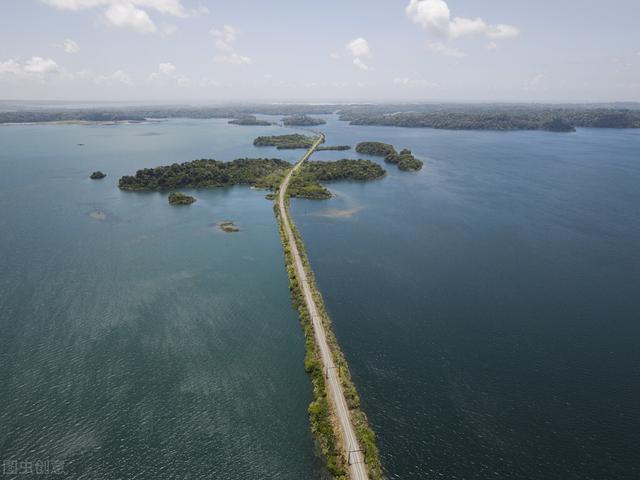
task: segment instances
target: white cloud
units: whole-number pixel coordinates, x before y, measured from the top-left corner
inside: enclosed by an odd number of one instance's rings
[[[366,71],[370,71],[374,69],[367,64],[361,59],[366,58],[371,58],[372,54],[367,40],[361,37],[359,37],[349,42],[345,47],[347,51],[353,58],[353,62],[354,66],[361,70]]]
[[[411,0],[405,11],[410,20],[428,30],[433,34],[442,38],[451,39],[475,35],[484,35],[490,38],[505,38],[516,37],[519,33],[519,29],[515,26],[503,24],[490,25],[480,18],[471,19],[462,17],[451,17],[451,13],[447,4],[444,0]]]
[[[23,74],[23,68],[21,64],[12,59],[8,60],[0,63],[0,78],[10,75],[17,76]]]
[[[54,60],[50,59],[46,59],[42,57],[33,57],[26,61],[23,68],[26,73],[43,74],[57,73],[61,71],[60,67],[58,65]]]
[[[157,27],[148,15],[146,11],[136,8],[133,4],[125,3],[111,5],[107,10],[104,15],[108,23],[114,26],[128,28],[139,33],[154,33],[158,31]]]
[[[397,77],[393,79],[393,84],[409,88],[413,87],[415,88],[419,87],[428,88],[434,88],[438,87],[438,84],[431,82],[427,80],[419,79],[414,79],[407,77]]]
[[[62,46],[65,52],[69,54],[74,54],[79,52],[80,48],[78,44],[74,41],[70,39],[65,39]]]
[[[330,58],[334,60],[339,60],[341,57],[341,55],[335,52],[331,52],[333,53],[330,53]]]
[[[102,6],[109,6],[119,4],[127,4],[138,7],[154,10],[161,14],[179,17],[186,17],[190,14],[182,4],[182,0],[41,0],[45,3],[60,9],[74,10],[74,11]]]
[[[159,72],[165,75],[172,75],[176,70],[176,66],[170,63],[160,63],[158,68]]]
[[[369,71],[374,69],[372,68],[366,64],[358,57],[357,57],[353,59],[353,64],[358,68],[364,71]]]
[[[35,56],[22,63],[13,59],[2,62],[0,60],[0,78],[14,78],[43,81],[46,76],[70,77],[53,59]]]
[[[225,25],[220,29],[212,29],[210,32],[214,37],[223,41],[228,44],[233,43],[236,39],[239,32],[237,28],[230,25]]]
[[[120,84],[130,86],[134,84],[129,74],[126,73],[121,70],[117,70],[111,74],[105,75],[93,76],[93,80],[96,84],[109,86],[114,85]]]
[[[497,48],[497,43],[492,41],[490,42],[485,43],[484,48],[488,50],[493,50]]]
[[[225,25],[220,29],[213,28],[210,33],[215,39],[215,45],[218,50],[225,53],[214,56],[214,61],[217,63],[225,63],[233,65],[247,65],[253,63],[252,58],[238,54],[235,50],[234,45],[240,32],[237,28],[230,25]]]
[[[185,87],[191,84],[189,77],[185,75],[178,73],[177,69],[175,65],[169,62],[167,62],[158,64],[158,71],[153,72],[149,75],[147,80],[150,82],[160,81],[163,79],[170,79],[175,81],[177,85],[181,87]]]
[[[148,11],[153,11],[159,14],[181,18],[208,14],[209,10],[205,7],[201,7],[191,10],[187,10],[182,3],[182,0],[40,0],[46,4],[61,9],[75,11],[100,7],[105,8],[103,12],[103,19],[109,24],[116,27],[127,28],[140,33],[154,33],[160,31],[169,35],[175,31],[175,27],[171,26],[159,30],[149,15]]]
[[[427,45],[430,51],[439,55],[454,57],[460,58],[465,56],[465,53],[460,50],[456,48],[447,46],[441,42],[434,42]]]
[[[369,45],[367,40],[361,37],[359,37],[349,42],[346,46],[347,51],[354,57],[371,57],[371,53]]]
[[[252,64],[253,60],[249,57],[245,56],[233,52],[228,55],[218,55],[213,58],[216,63],[225,63],[233,65],[245,65]]]

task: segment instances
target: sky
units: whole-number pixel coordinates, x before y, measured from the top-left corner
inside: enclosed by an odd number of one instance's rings
[[[518,0],[270,0],[0,0],[0,100],[137,101],[297,101],[322,102],[343,101],[576,102],[640,101],[640,3],[636,0],[538,0],[534,2]]]

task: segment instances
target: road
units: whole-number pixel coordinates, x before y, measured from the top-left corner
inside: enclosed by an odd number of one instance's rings
[[[323,370],[325,374],[328,396],[338,421],[342,436],[348,451],[344,452],[349,462],[349,471],[351,480],[367,480],[368,476],[366,467],[354,429],[350,419],[349,411],[335,363],[326,339],[325,329],[317,308],[291,227],[291,222],[286,208],[287,190],[292,176],[313,153],[318,146],[324,141],[324,135],[320,134],[317,140],[286,176],[280,186],[280,192],[278,204],[279,212],[294,261],[296,274],[304,295],[305,302],[311,318],[314,332],[315,341],[320,353]]]

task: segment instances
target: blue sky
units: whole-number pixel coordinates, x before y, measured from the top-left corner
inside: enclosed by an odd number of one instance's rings
[[[640,101],[640,4],[635,0],[596,1],[430,0],[253,1],[161,0],[4,0],[0,5],[0,99],[121,100],[177,101],[186,100],[290,100],[313,101],[395,100],[410,101]]]

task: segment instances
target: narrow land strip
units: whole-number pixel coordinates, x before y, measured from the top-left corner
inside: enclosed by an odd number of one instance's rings
[[[320,134],[318,138],[296,165],[286,175],[279,188],[278,203],[279,216],[295,267],[295,273],[304,297],[305,304],[311,318],[316,346],[318,349],[328,389],[328,393],[344,444],[345,451],[344,455],[348,462],[350,478],[354,480],[365,480],[369,478],[361,447],[352,424],[339,373],[327,340],[327,336],[310,284],[291,225],[291,221],[286,207],[287,197],[287,190],[292,176],[313,153],[318,146],[324,141],[324,135]]]

